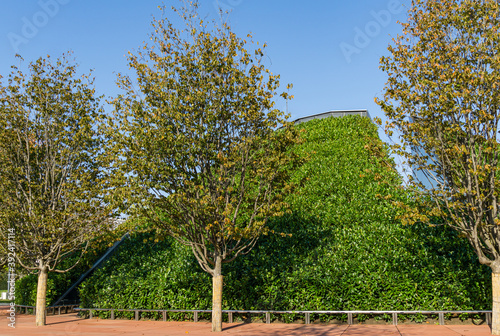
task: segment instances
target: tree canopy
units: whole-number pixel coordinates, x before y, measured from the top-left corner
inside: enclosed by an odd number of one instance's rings
[[[106,228],[107,219],[111,214],[109,203],[104,200],[106,185],[105,173],[101,166],[103,139],[99,132],[97,124],[103,116],[103,111],[92,87],[93,80],[86,75],[77,78],[76,67],[70,59],[71,54],[66,54],[54,61],[48,56],[32,62],[25,71],[14,66],[6,84],[0,87],[0,221],[2,242],[7,243],[7,233],[11,232],[16,243],[15,247],[16,263],[28,270],[38,270],[37,325],[45,325],[45,296],[47,272],[64,272],[69,269],[60,269],[61,261],[75,251],[82,249],[82,244]]]
[[[401,143],[393,147],[397,153],[405,156],[416,177],[419,170],[426,179],[412,179],[417,192],[427,197],[421,212],[409,221],[421,220],[428,222],[433,218],[442,218],[445,222],[465,235],[476,252],[481,263],[490,266],[493,272],[493,282],[500,273],[500,242],[498,198],[499,194],[498,165],[499,154],[498,137],[498,125],[500,118],[500,102],[497,91],[500,78],[500,15],[498,2],[493,0],[413,0],[408,23],[403,24],[403,35],[398,36],[389,48],[391,56],[381,58],[381,67],[389,76],[383,99],[378,100],[388,119],[386,130],[390,136],[395,132],[400,137]],[[500,290],[500,284],[493,283],[494,306],[493,333],[500,333],[499,302],[495,304],[495,292]]]

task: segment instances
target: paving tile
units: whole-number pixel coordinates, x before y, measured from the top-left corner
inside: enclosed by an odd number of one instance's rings
[[[16,315],[16,329],[8,327],[6,315],[0,311],[0,336],[24,336],[28,335],[41,336],[166,336],[199,336],[212,335],[210,322],[174,322],[119,320],[87,319],[81,319],[75,314],[47,316],[47,325],[43,327],[36,327],[34,316]],[[223,325],[221,336],[353,336],[478,336],[490,336],[490,328],[486,326],[463,325],[457,326],[415,325],[402,325],[398,326],[386,325],[320,325],[286,324],[274,323],[270,324],[258,323],[233,323]]]
[[[422,336],[420,335],[430,336],[490,336],[491,334],[490,328],[487,326],[462,325],[458,326],[450,325],[421,325],[406,325],[402,326],[397,326],[402,336]]]
[[[446,327],[456,332],[460,335],[467,336],[491,336],[491,329],[489,326],[485,325],[478,326],[470,325],[450,325]]]
[[[341,336],[363,336],[367,335],[376,336],[400,336],[400,334],[396,327],[391,325],[351,325]]]

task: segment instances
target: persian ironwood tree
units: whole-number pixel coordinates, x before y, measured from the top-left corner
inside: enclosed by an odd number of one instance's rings
[[[126,93],[115,100],[115,115],[110,134],[115,144],[116,169],[115,174],[121,195],[132,211],[151,219],[162,232],[169,234],[190,247],[201,268],[213,277],[213,302],[212,331],[222,331],[222,265],[251,250],[260,235],[267,233],[266,222],[269,217],[281,215],[285,208],[284,197],[289,191],[288,177],[299,162],[298,157],[289,148],[299,140],[297,131],[285,120],[285,113],[273,107],[280,76],[273,74],[263,66],[264,51],[261,47],[236,36],[228,24],[205,23],[197,14],[198,3],[194,2],[176,11],[187,26],[178,30],[167,18],[153,21],[152,41],[135,54],[129,53],[129,66],[136,71],[137,90],[132,79],[126,76],[119,76],[118,84]],[[283,92],[283,99],[291,98]],[[247,45],[254,47],[249,52]]]
[[[0,225],[1,243],[6,244],[9,239],[15,241],[15,246],[3,246],[2,250],[14,253],[17,264],[30,271],[38,271],[36,311],[36,325],[45,325],[47,277],[48,272],[65,272],[72,268],[60,269],[60,263],[65,257],[85,250],[85,244],[94,236],[103,232],[109,222],[108,218],[112,212],[108,203],[104,202],[104,192],[107,188],[105,172],[100,165],[104,138],[98,134],[98,124],[104,113],[95,94],[93,80],[86,75],[77,78],[76,72],[77,68],[70,59],[71,53],[54,60],[47,56],[29,64],[26,72],[14,66],[6,84],[0,86]]]
[[[412,221],[420,220],[429,222],[429,218],[437,216],[464,235],[473,247],[481,263],[490,266],[492,271],[493,305],[492,334],[500,335],[500,224],[498,202],[500,194],[498,172],[499,157],[498,128],[500,117],[500,102],[498,91],[500,80],[500,8],[497,0],[413,0],[408,22],[403,24],[403,35],[398,36],[389,48],[391,56],[381,58],[381,67],[389,76],[383,99],[377,100],[387,115],[386,131],[390,136],[395,130],[400,138],[399,145],[393,146],[397,153],[404,156],[414,172],[420,171],[427,181],[412,179],[416,191],[423,196],[421,200],[425,202],[422,211],[407,220]]]

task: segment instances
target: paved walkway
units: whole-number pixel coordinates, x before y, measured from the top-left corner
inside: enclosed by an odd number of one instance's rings
[[[0,336],[34,335],[43,336],[111,336],[115,335],[126,336],[184,336],[188,335],[195,336],[212,335],[210,322],[173,322],[151,321],[88,319],[81,319],[75,314],[47,316],[47,325],[43,327],[36,327],[34,315],[17,315],[15,328],[9,327],[7,317],[4,309],[0,314]],[[400,325],[396,326],[388,325],[307,325],[295,324],[233,323],[231,324],[223,324],[223,332],[218,335],[259,336],[384,336],[486,336],[491,335],[489,326],[461,325]]]

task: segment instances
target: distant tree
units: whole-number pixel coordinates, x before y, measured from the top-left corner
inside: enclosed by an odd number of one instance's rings
[[[255,46],[254,55],[246,49],[247,41],[236,36],[227,24],[211,29],[197,14],[198,3],[176,10],[187,26],[182,30],[176,29],[168,19],[153,20],[152,44],[144,44],[143,51],[129,57],[129,65],[137,72],[138,91],[127,76],[119,76],[119,85],[127,93],[115,100],[116,118],[111,134],[116,144],[117,171],[118,185],[127,185],[119,192],[135,212],[148,217],[162,230],[190,247],[200,266],[213,277],[213,300],[212,331],[222,331],[222,265],[251,250],[260,235],[267,233],[266,222],[269,217],[282,215],[284,207],[283,197],[290,191],[287,180],[298,160],[290,149],[298,140],[298,134],[284,119],[284,113],[274,108],[273,99],[279,86],[279,77],[269,72],[262,63],[263,49]]]
[[[398,153],[404,156],[414,171],[422,171],[431,183],[423,183],[413,179],[413,183],[424,196],[425,205],[420,213],[410,213],[410,221],[420,220],[428,222],[434,215],[443,218],[447,224],[459,231],[465,236],[473,247],[481,263],[491,267],[493,280],[493,317],[492,334],[500,335],[500,224],[498,202],[500,194],[498,173],[500,152],[498,126],[500,118],[500,102],[498,91],[500,79],[500,9],[497,0],[413,0],[408,23],[403,24],[403,35],[397,37],[393,46],[388,47],[393,56],[381,58],[382,68],[389,76],[383,100],[378,100],[388,119],[386,130],[390,136],[395,130],[399,135],[402,143],[394,147]]]
[[[6,84],[0,87],[0,232],[3,251],[15,252],[16,263],[30,271],[38,271],[38,281],[36,309],[36,325],[45,325],[45,315],[47,279],[48,272],[65,272],[71,269],[59,269],[61,260],[72,253],[85,251],[85,242],[106,228],[110,212],[109,205],[103,201],[103,193],[106,189],[104,171],[99,163],[104,140],[98,133],[97,123],[103,116],[103,111],[88,76],[76,77],[76,67],[68,59],[68,54],[54,61],[48,56],[30,64],[26,73],[14,66]],[[6,245],[9,232],[14,237],[15,249]]]

